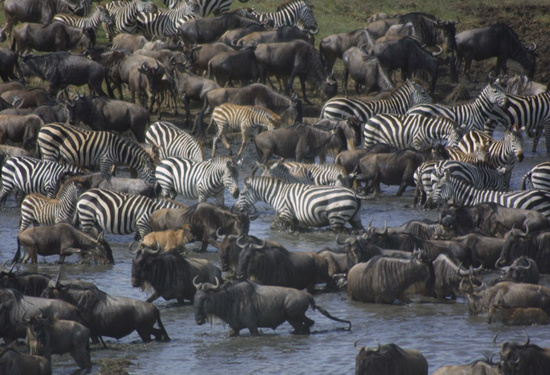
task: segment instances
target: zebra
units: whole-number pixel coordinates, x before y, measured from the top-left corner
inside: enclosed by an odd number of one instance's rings
[[[173,36],[178,34],[179,26],[190,19],[199,18],[198,12],[199,10],[197,2],[188,2],[184,1],[172,9],[159,9],[156,13],[148,12],[139,12],[136,17],[137,21],[137,26],[140,32],[148,39],[164,39],[162,38]]]
[[[204,151],[202,145],[192,136],[172,123],[164,121],[160,121],[152,124],[147,131],[145,137],[146,143],[150,144],[159,155],[161,160],[171,157],[179,157],[188,159],[199,162],[204,160]]]
[[[97,5],[95,10],[90,16],[86,17],[80,17],[73,14],[68,14],[62,13],[54,15],[53,21],[59,22],[75,27],[79,28],[84,29],[90,28],[96,31],[102,22],[109,26],[113,24],[114,20],[107,9],[101,5]]]
[[[220,138],[228,150],[230,155],[232,155],[231,147],[227,139],[226,133],[228,130],[237,131],[241,131],[242,137],[241,146],[237,154],[239,159],[245,147],[246,139],[250,137],[252,130],[260,127],[264,129],[272,130],[280,125],[280,117],[272,111],[262,106],[247,106],[225,103],[216,107],[212,113],[210,123],[206,130],[207,133],[209,129],[215,122],[218,128],[217,133],[213,139],[212,154],[214,158],[216,151],[216,144]]]
[[[417,150],[425,149],[431,146],[436,140],[446,140],[448,146],[456,146],[462,135],[462,129],[452,120],[442,117],[429,117],[418,115],[391,115],[384,114],[377,115],[369,119],[364,126],[364,148],[368,149],[374,145],[379,143],[383,143],[398,150],[404,150],[408,148],[413,148]]]
[[[154,163],[151,157],[142,147],[128,139],[117,134],[106,131],[92,131],[69,125],[52,123],[42,127],[38,135],[38,144],[44,160],[56,161],[59,157],[68,163],[83,167],[99,166],[101,173],[105,176],[111,175],[111,167],[119,163],[125,164],[136,169],[140,177],[147,183],[152,185],[156,182],[154,174]]]
[[[502,167],[510,169],[515,165],[516,160],[520,162],[523,161],[523,139],[521,131],[518,125],[514,125],[505,131],[503,140],[495,140],[482,131],[471,131],[465,134],[460,141],[457,147],[461,150],[467,153],[472,152],[477,144],[484,142],[488,144],[489,162],[493,167]]]
[[[8,194],[15,188],[24,194],[39,193],[49,198],[54,197],[57,192],[61,179],[68,174],[84,173],[84,169],[71,165],[63,165],[53,161],[45,161],[31,157],[25,156],[20,157],[13,157],[7,160],[2,167],[2,189],[0,192],[0,203],[4,204]]]
[[[498,119],[499,117],[493,115],[495,106],[504,107],[507,105],[507,99],[505,95],[500,89],[495,86],[488,84],[473,102],[455,106],[447,106],[440,104],[423,104],[415,106],[408,110],[406,114],[412,114],[428,116],[444,116],[454,121],[459,124],[465,124],[468,130],[485,130],[485,124],[489,118]]]
[[[492,202],[505,207],[533,210],[539,211],[548,218],[550,215],[550,193],[540,190],[518,191],[502,192],[474,187],[472,184],[450,174],[449,171],[445,171],[444,175],[440,177],[438,182],[433,186],[433,190],[427,201],[430,204],[439,205],[452,200],[456,202],[461,202],[465,206],[474,206],[480,203]]]
[[[196,0],[198,7],[198,15],[201,17],[205,17],[211,14],[218,15],[227,13],[230,9],[233,0]],[[188,0],[162,0],[165,5],[170,9],[172,9],[182,2],[191,2]],[[248,0],[238,0],[242,3],[248,2]]]
[[[533,189],[544,190],[550,190],[550,162],[544,162],[537,165],[527,172],[523,177],[521,183],[521,189],[526,191],[528,182],[530,183]]]
[[[261,176],[271,176],[282,180],[287,183],[299,183],[309,185],[314,185],[314,177],[311,171],[305,167],[300,162],[298,166],[291,166],[284,162],[284,158],[281,158],[269,166],[256,161],[252,171],[253,176],[258,169],[262,170]]]
[[[508,104],[504,112],[504,117],[499,121],[508,126],[518,123],[519,127],[524,127],[526,134],[530,137],[534,137],[532,152],[535,153],[539,141],[544,130],[545,136],[547,153],[550,153],[550,92],[545,92],[540,94],[531,96],[522,96],[509,94],[505,94]],[[496,113],[497,117],[501,112]]]
[[[238,210],[247,210],[255,205],[256,200],[266,202],[276,210],[278,218],[285,223],[290,223],[292,228],[296,222],[300,225],[308,227],[319,227],[329,225],[334,230],[342,230],[346,222],[350,223],[354,229],[363,230],[360,213],[361,199],[351,190],[343,187],[315,186],[299,184],[288,184],[274,177],[246,177],[243,183],[243,189],[235,206]]]
[[[162,199],[156,200],[140,195],[117,192],[105,189],[94,188],[83,193],[80,197],[77,203],[77,216],[83,231],[98,236],[98,228],[109,233],[123,235],[137,232],[142,238],[151,231],[150,224],[150,216],[155,210],[166,208],[182,208],[186,206],[174,201]]]
[[[189,199],[198,199],[199,202],[204,202],[209,197],[214,196],[219,205],[224,205],[224,188],[227,188],[235,199],[239,194],[238,179],[238,173],[235,162],[229,157],[220,157],[201,162],[197,162],[182,158],[172,157],[164,160],[156,167],[156,174],[158,182],[161,187],[161,196],[173,199],[178,194]]]
[[[269,24],[276,29],[285,25],[291,26],[295,26],[303,30],[306,29],[312,34],[317,34],[319,29],[311,7],[305,0],[288,0],[278,6],[276,12],[266,13],[252,10],[251,14],[262,23]]]
[[[481,140],[481,143],[476,143],[476,149],[472,152],[466,152],[461,149],[457,147],[447,147],[445,150],[448,156],[448,159],[468,163],[472,163],[481,162],[490,163],[490,157],[488,145],[484,140]]]
[[[60,222],[65,222],[75,224],[74,218],[75,214],[77,200],[82,192],[89,187],[89,182],[79,177],[73,177],[62,184],[55,198],[48,198],[41,194],[37,193],[27,195],[24,199],[21,206],[21,216],[19,232],[21,232],[34,223],[38,223],[44,225],[53,225]]]
[[[313,164],[294,162],[283,162],[290,170],[294,170],[302,168],[306,169],[311,175],[312,179],[310,184],[317,185],[333,186],[346,187],[350,188],[350,185],[345,168],[336,164]],[[278,160],[269,170],[276,168],[277,164],[282,164],[283,160]]]
[[[136,16],[141,12],[150,13],[154,13],[158,10],[156,6],[152,1],[132,0],[131,2],[115,1],[107,3],[106,7],[110,14],[114,22],[110,25],[104,24],[104,29],[109,42],[112,42],[113,37],[121,33],[135,34],[138,32]]]
[[[336,97],[329,100],[323,105],[321,112],[320,119],[324,118],[338,120],[356,116],[361,122],[365,122],[370,118],[378,114],[387,114],[404,115],[410,108],[420,104],[431,103],[432,99],[422,86],[412,81],[408,80],[393,91],[388,99],[369,102],[364,102],[358,99],[345,97]]]

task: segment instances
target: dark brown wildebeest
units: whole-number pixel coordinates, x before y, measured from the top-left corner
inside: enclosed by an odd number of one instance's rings
[[[486,269],[491,269],[495,268],[495,264],[501,254],[505,239],[490,236],[486,236],[475,232],[462,236],[455,237],[451,234],[445,238],[458,241],[470,248],[474,266],[478,266],[478,264],[482,266]],[[445,232],[447,232],[446,227],[441,226]],[[438,237],[443,235],[438,233]]]
[[[0,48],[0,76],[5,83],[12,79],[16,80],[19,78],[16,74],[16,67],[18,67],[17,56],[14,52],[9,49],[5,48]]]
[[[508,281],[524,283],[539,284],[540,276],[537,264],[534,260],[524,255],[517,257],[508,267],[502,267],[499,265],[500,257],[495,263],[495,268],[500,269],[502,273],[501,277],[493,281],[495,282]],[[537,249],[540,251],[545,251],[542,249]]]
[[[58,277],[56,281],[52,280],[43,292],[42,297],[59,299],[68,302],[77,307],[89,326],[93,341],[97,340],[97,336],[107,336],[119,339],[128,335],[135,330],[144,342],[150,342],[152,334],[158,340],[170,340],[161,320],[159,310],[153,305],[147,302],[125,297],[112,296],[97,288],[94,284],[78,280],[60,282]],[[159,328],[153,328],[156,322]]]
[[[187,300],[193,301],[195,295],[196,289],[192,282],[196,276],[200,281],[211,282],[215,282],[216,278],[221,279],[221,274],[218,268],[206,260],[197,258],[187,258],[176,252],[170,252],[166,253],[159,250],[154,251],[147,249],[138,249],[135,257],[132,263],[132,286],[135,287],[145,288],[151,286],[154,292],[146,301],[151,302],[162,296],[165,300],[176,299],[180,304]]]
[[[362,47],[364,46],[368,49],[374,45],[374,40],[367,29],[358,29],[349,32],[337,34],[332,34],[322,39],[319,45],[320,58],[328,72],[332,75],[334,64],[337,58],[342,59],[343,53],[352,47]]]
[[[492,357],[488,359],[483,359],[474,361],[469,364],[465,365],[443,366],[436,370],[432,375],[502,375],[502,373],[498,363],[492,363]]]
[[[18,248],[13,260],[13,262],[19,262],[21,246],[25,247],[26,253],[22,260],[25,264],[29,259],[33,263],[37,263],[37,259],[38,255],[46,256],[49,255],[59,255],[59,260],[62,264],[66,256],[76,253],[80,253],[90,251],[98,263],[107,264],[113,264],[114,262],[112,251],[108,243],[102,238],[95,238],[86,233],[81,231],[68,223],[62,222],[54,225],[28,228],[17,235]]]
[[[500,267],[511,263],[515,260],[522,256],[526,256],[534,260],[537,272],[546,273],[550,273],[550,233],[546,231],[537,232],[530,234],[526,234],[518,229],[513,229],[505,235],[501,253],[499,259],[495,262],[495,267]]]
[[[33,49],[42,52],[50,52],[76,50],[80,51],[92,47],[95,43],[95,32],[91,29],[82,29],[74,27],[58,22],[53,22],[47,25],[36,23],[25,23],[15,28],[11,48],[14,51],[19,54],[24,51]]]
[[[297,124],[290,127],[277,129],[261,133],[255,137],[254,141],[256,149],[262,163],[266,164],[273,154],[287,159],[292,158],[299,162],[306,160],[312,160],[319,156],[321,163],[324,163],[326,154],[328,150],[336,149],[338,154],[348,146],[342,127],[329,131],[324,131],[307,124]]]
[[[183,23],[179,28],[180,35],[186,43],[193,45],[203,43],[209,43],[216,40],[228,30],[247,26],[253,24],[262,24],[257,21],[234,13],[228,13],[217,17],[209,18],[201,18],[189,20]]]
[[[312,35],[310,32],[301,29],[296,26],[283,25],[275,30],[261,31],[253,32],[239,39],[233,46],[237,46],[239,48],[256,46],[262,43],[277,43],[286,42],[298,39],[310,42]]]
[[[489,323],[501,323],[508,326],[521,325],[545,325],[549,322],[547,313],[540,308],[524,307],[511,307],[500,305],[492,305],[489,309],[488,313],[489,315]]]
[[[36,141],[39,130],[44,124],[43,120],[35,114],[23,115],[25,116],[13,115],[0,115],[0,144],[2,144],[9,140],[16,143],[21,143],[23,148],[29,151],[32,145],[36,145]]]
[[[208,63],[208,72],[210,80],[214,77],[217,84],[223,87],[227,87],[234,80],[248,81],[257,82],[260,74],[255,54],[255,46],[250,47],[246,47],[241,50],[224,52],[220,52],[210,59]]]
[[[461,294],[459,289],[462,279],[480,271],[480,269],[468,270],[461,267],[461,264],[457,264],[448,254],[440,254],[433,262],[435,285],[435,293],[437,298],[441,300],[447,298],[445,297],[455,298]]]
[[[431,276],[431,261],[422,259],[422,256],[417,256],[411,259],[403,259],[375,256],[365,263],[358,263],[349,270],[347,290],[349,298],[362,302],[371,303],[378,303],[393,304],[397,298],[404,303],[409,302],[408,295],[416,293],[424,293]]]
[[[18,89],[6,91],[0,95],[2,99],[8,102],[14,104],[19,109],[30,108],[34,108],[42,105],[49,104],[53,104],[53,101],[45,90],[41,88],[30,88],[26,89]]]
[[[247,35],[254,32],[267,30],[267,25],[263,24],[250,24],[249,26],[229,30],[224,33],[217,41],[224,43],[229,46],[232,46],[236,44],[238,40]]]
[[[409,349],[403,349],[395,344],[391,343],[380,346],[379,343],[377,349],[361,347],[356,357],[355,375],[367,375],[371,374],[384,375],[428,375],[428,364],[426,359],[419,350]],[[357,341],[354,344],[356,347]]]
[[[215,285],[208,283],[193,283],[197,290],[195,298],[195,319],[198,326],[206,323],[210,316],[217,316],[231,327],[231,336],[237,336],[242,329],[247,328],[252,336],[260,335],[258,328],[265,327],[275,329],[287,320],[295,329],[294,333],[301,334],[309,334],[314,321],[308,318],[305,313],[310,306],[314,309],[318,309],[321,313],[330,319],[348,324],[348,330],[351,330],[351,322],[333,317],[327,311],[316,304],[311,294],[304,291],[284,287],[259,285],[249,281],[229,281],[220,286],[218,278]]]
[[[154,212],[151,216],[150,224],[153,231],[171,230],[179,228],[186,224],[191,225],[191,231],[194,241],[201,241],[201,252],[205,252],[209,243],[218,248],[219,244],[215,240],[217,235],[248,235],[250,220],[247,214],[242,213],[234,214],[226,210],[208,203],[203,202],[181,209],[165,209]]]
[[[235,49],[225,43],[217,42],[214,43],[194,45],[191,47],[184,47],[184,51],[187,61],[187,68],[195,74],[200,75],[208,70],[208,64],[211,59],[219,53],[226,52],[235,51]]]
[[[296,75],[299,78],[302,90],[303,98],[305,103],[311,104],[307,98],[306,93],[306,80],[308,76],[312,76],[319,86],[319,90],[322,96],[326,99],[333,97],[337,92],[337,83],[327,73],[314,47],[308,42],[301,40],[293,40],[295,41],[280,43],[271,43],[259,44],[255,50],[255,54],[263,84],[270,75],[274,75],[278,77],[289,77],[285,89],[285,95],[289,94]]]
[[[122,50],[127,50],[133,53],[133,52],[138,50],[142,48],[147,42],[147,38],[142,35],[137,35],[131,34],[124,33],[117,35],[113,38],[112,43],[112,49],[115,50],[119,49]]]
[[[382,68],[378,59],[368,54],[362,49],[358,47],[352,47],[342,54],[342,59],[344,63],[344,76],[342,84],[344,95],[348,95],[347,85],[349,75],[355,82],[355,89],[358,95],[361,93],[361,85],[365,86],[365,94],[377,89],[380,91],[392,91],[395,87],[391,80],[386,74]]]
[[[282,248],[281,244],[277,242],[263,239],[262,241],[257,237],[249,235],[233,235],[235,234],[226,235],[216,234],[223,239],[220,244],[220,257],[221,271],[226,272],[232,270],[236,272],[239,262],[239,256],[243,249],[249,244],[253,244],[260,247],[267,248]]]
[[[39,356],[35,356],[19,352],[10,346],[9,346],[0,351],[0,373],[14,375],[51,375],[51,363],[46,358]]]
[[[43,318],[39,315],[30,318],[27,329],[27,341],[31,355],[41,355],[50,360],[52,354],[63,355],[61,354],[69,353],[78,366],[82,369],[87,369],[91,368],[91,361],[88,349],[90,336],[90,330],[78,322],[67,320],[59,320],[51,317],[47,318]]]
[[[526,338],[525,342],[520,343],[504,341],[500,346],[500,366],[504,374],[525,375],[543,375],[547,374],[550,367],[550,348],[543,348],[531,343],[529,337],[525,334]],[[496,342],[498,334],[493,338],[493,343],[498,347]]]
[[[11,270],[0,269],[0,287],[5,288],[11,288],[17,290],[22,293],[29,296],[39,297],[44,289],[48,286],[48,284],[51,279],[50,277],[44,274],[29,272],[24,272],[20,271],[14,272],[12,270],[15,265],[13,262]]]

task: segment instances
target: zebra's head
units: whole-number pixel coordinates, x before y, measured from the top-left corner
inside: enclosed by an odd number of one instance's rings
[[[255,203],[258,199],[256,195],[256,190],[253,183],[254,177],[250,176],[245,178],[243,182],[243,189],[240,194],[238,199],[234,207],[239,211],[246,211],[253,207]]]
[[[297,16],[297,26],[300,28],[306,29],[312,34],[318,34],[319,30],[318,26],[313,13],[312,7],[305,1],[302,0],[294,2],[288,2],[289,8],[294,7],[292,3],[295,3]],[[286,10],[290,12],[290,9]],[[285,6],[283,5],[281,8]]]
[[[482,95],[486,96],[488,102],[495,106],[502,107],[506,107],[508,104],[508,99],[504,92],[497,86],[492,84],[488,84],[482,92],[481,96]]]
[[[524,157],[523,152],[523,139],[522,135],[521,130],[518,124],[513,124],[510,128],[506,130],[504,138],[505,148],[512,151],[518,161],[522,162]]]
[[[100,5],[96,6],[97,9],[100,13],[100,19],[105,25],[109,26],[114,24],[114,19],[109,12],[104,6]]]
[[[443,171],[433,171],[435,172],[432,176],[432,181],[435,180],[437,181],[432,185],[432,192],[428,196],[426,203],[427,207],[438,207],[444,204],[454,197],[454,189],[452,183],[450,171],[447,170]]]
[[[233,160],[228,160],[225,165],[225,171],[224,169],[223,179],[224,185],[228,190],[235,199],[239,196],[238,177],[238,172],[236,164]]]
[[[407,80],[407,85],[409,89],[410,95],[410,106],[412,107],[421,104],[428,104],[432,102],[432,99],[428,92],[420,85],[412,81]]]

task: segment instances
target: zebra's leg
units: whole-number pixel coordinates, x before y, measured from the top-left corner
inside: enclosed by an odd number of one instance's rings
[[[542,127],[537,127],[535,131],[533,142],[532,152],[535,153],[536,153],[536,149],[538,145],[540,139],[542,135],[543,129]],[[547,153],[549,149],[548,140],[548,132],[546,132],[546,136],[547,146],[546,144],[547,151]]]
[[[237,157],[240,158],[243,151],[244,151],[246,140],[250,135],[250,131],[247,129],[243,129],[242,132],[242,139],[241,146],[238,152]]]
[[[222,141],[226,148],[227,149],[228,149],[230,155],[232,155],[232,152],[231,147],[229,143],[225,133],[222,133],[220,138],[221,138]]]
[[[544,130],[546,143],[546,149],[548,154],[550,154],[550,122],[546,122],[544,126]]]

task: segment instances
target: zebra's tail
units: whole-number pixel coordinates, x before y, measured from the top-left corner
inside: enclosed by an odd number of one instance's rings
[[[521,184],[521,190],[527,190],[527,182],[530,181],[531,181],[532,175],[532,171],[528,171],[530,172],[526,173],[522,179]]]

